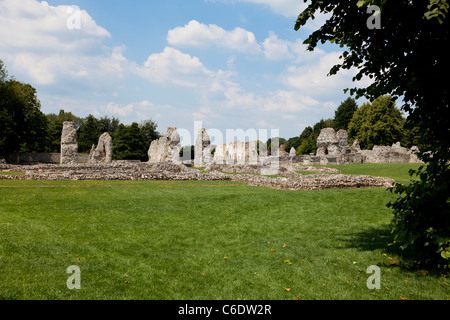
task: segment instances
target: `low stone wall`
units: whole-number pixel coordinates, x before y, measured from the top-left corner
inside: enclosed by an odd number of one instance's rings
[[[351,188],[390,187],[394,185],[395,181],[388,178],[365,176],[358,176],[338,174],[315,174],[303,175],[296,172],[297,168],[288,167],[278,170],[275,177],[244,173],[230,174],[221,172],[222,168],[213,168],[208,172],[202,172],[196,169],[189,168],[183,165],[170,162],[159,163],[155,164],[141,163],[114,162],[110,164],[98,164],[54,165],[47,164],[33,165],[0,165],[0,170],[17,171],[26,171],[25,175],[0,175],[0,180],[122,180],[133,180],[137,181],[156,180],[196,180],[211,181],[216,180],[242,182],[252,186],[264,187],[285,190],[315,190],[339,188]],[[250,167],[252,171],[258,168]],[[243,166],[240,170],[246,170]]]
[[[13,153],[6,156],[5,159],[7,163],[60,163],[60,153]],[[89,154],[78,153],[78,163],[84,163],[89,161]]]

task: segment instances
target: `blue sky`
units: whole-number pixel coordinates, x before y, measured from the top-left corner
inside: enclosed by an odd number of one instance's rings
[[[37,89],[44,113],[57,113],[61,108],[82,117],[89,115],[117,117],[124,123],[139,122],[149,118],[158,123],[158,130],[163,134],[168,126],[193,130],[195,121],[201,121],[204,128],[221,130],[232,129],[279,129],[280,136],[287,138],[299,135],[304,128],[324,118],[333,117],[335,109],[346,97],[342,89],[355,86],[351,79],[355,71],[346,71],[332,77],[327,77],[328,70],[338,61],[341,49],[332,45],[323,46],[312,52],[308,52],[302,42],[315,27],[311,24],[296,33],[293,28],[297,15],[305,5],[302,0],[178,0],[162,1],[114,0],[76,1],[0,0],[0,58],[6,63],[9,73],[21,81],[30,83]],[[325,18],[319,17],[314,23],[319,24]]]

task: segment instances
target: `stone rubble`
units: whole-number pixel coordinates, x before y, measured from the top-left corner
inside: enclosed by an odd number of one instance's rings
[[[136,181],[159,180],[188,180],[211,181],[232,181],[245,183],[249,185],[284,190],[314,190],[344,188],[392,187],[395,183],[393,179],[368,176],[358,176],[338,174],[314,174],[304,175],[297,173],[291,168],[281,167],[276,176],[265,176],[254,173],[262,169],[255,166],[244,166],[240,168],[234,168],[234,170],[243,170],[238,173],[224,173],[223,170],[230,170],[224,166],[217,167],[210,165],[208,172],[186,167],[185,165],[172,162],[151,163],[129,162],[124,161],[118,162],[114,160],[111,164],[101,163],[93,164],[57,165],[48,164],[30,165],[14,165],[0,164],[0,170],[17,171],[26,171],[25,175],[0,175],[0,179],[9,180],[132,180]],[[320,169],[305,167],[310,171]]]

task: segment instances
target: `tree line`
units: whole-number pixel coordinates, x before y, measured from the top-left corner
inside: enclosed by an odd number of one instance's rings
[[[157,131],[157,124],[151,120],[146,120],[139,123],[134,122],[130,125],[125,125],[116,118],[103,117],[97,118],[92,115],[82,118],[62,110],[57,114],[44,114],[41,110],[41,105],[35,89],[31,85],[18,81],[13,77],[9,77],[3,62],[0,59],[0,157],[16,152],[33,152],[60,153],[61,134],[64,121],[73,121],[78,133],[78,152],[83,153],[89,153],[93,144],[97,145],[99,136],[106,131],[113,137],[113,158],[119,160],[125,159],[147,161],[148,159],[147,152],[151,141],[161,136]]]
[[[372,149],[374,145],[391,145],[399,141],[403,147],[410,147],[418,144],[417,133],[417,128],[411,126],[403,116],[401,111],[396,106],[395,102],[392,97],[388,95],[383,95],[371,102],[367,102],[358,107],[356,100],[350,97],[341,103],[335,111],[334,118],[322,119],[312,126],[306,127],[299,136],[289,138],[288,140],[280,139],[280,144],[285,144],[288,152],[293,148],[295,149],[297,154],[305,154],[316,153],[317,149],[316,142],[321,130],[325,128],[332,128],[337,131],[341,129],[347,130],[350,145],[357,139],[362,149]]]
[[[57,114],[42,114],[41,106],[35,90],[31,85],[9,78],[3,64],[0,59],[0,128],[0,157],[15,152],[37,152],[56,153],[60,152],[60,143],[63,121],[73,121],[78,132],[78,152],[83,153],[89,153],[93,144],[97,144],[99,136],[106,131],[113,137],[113,158],[119,160],[125,159],[147,161],[148,157],[147,152],[151,141],[160,137],[156,123],[151,120],[147,120],[129,125],[122,124],[119,119],[106,116],[99,118],[92,115],[82,118],[62,110]],[[286,139],[280,137],[271,139],[265,142],[267,150],[271,150],[271,141],[277,138],[279,145],[285,145],[288,152],[294,147],[297,154],[317,153],[316,141],[322,128],[332,127],[336,130],[344,129],[348,132],[350,143],[357,139],[363,149],[370,149],[375,145],[388,145],[400,141],[402,146],[409,147],[417,143],[417,129],[408,128],[407,122],[391,97],[387,95],[379,97],[371,103],[367,102],[359,107],[354,99],[350,97],[343,101],[336,110],[334,118],[322,119],[312,126],[307,126],[299,136]],[[193,160],[194,156],[194,146],[187,146],[182,149],[180,155],[189,150]]]

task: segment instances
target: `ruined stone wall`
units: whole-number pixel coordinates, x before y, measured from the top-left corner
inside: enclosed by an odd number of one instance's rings
[[[172,162],[179,163],[181,162],[179,154],[181,149],[180,137],[175,127],[168,127],[165,135],[157,140],[152,141],[148,151],[149,163]]]
[[[112,139],[108,132],[104,132],[99,138],[99,139],[98,143],[96,148],[95,145],[92,146],[91,151],[89,155],[89,163],[94,163],[103,162],[110,163],[112,160]]]
[[[236,163],[240,164],[249,163],[258,163],[258,158],[256,142],[232,142],[216,146],[214,156],[214,163]]]
[[[374,146],[372,150],[361,150],[357,139],[352,146],[348,146],[348,138],[346,130],[340,130],[336,133],[333,128],[324,128],[321,132],[317,140],[317,146],[318,148],[316,156],[311,155],[305,156],[300,160],[305,164],[318,164],[322,165],[333,164],[372,163],[416,163],[420,162],[416,154],[418,150],[416,146],[410,149],[402,147],[399,141],[391,146]]]
[[[363,163],[421,163],[417,156],[418,149],[415,147],[409,149],[402,147],[399,142],[390,146],[379,146],[375,145],[371,150],[361,150],[361,154],[363,158]]]
[[[211,153],[211,149],[210,138],[208,134],[204,128],[200,128],[198,132],[194,149],[194,167],[202,167],[206,166],[211,163],[213,159]]]
[[[64,121],[61,138],[61,147],[60,164],[76,164],[78,160],[77,156],[78,152],[77,131],[73,121]]]

